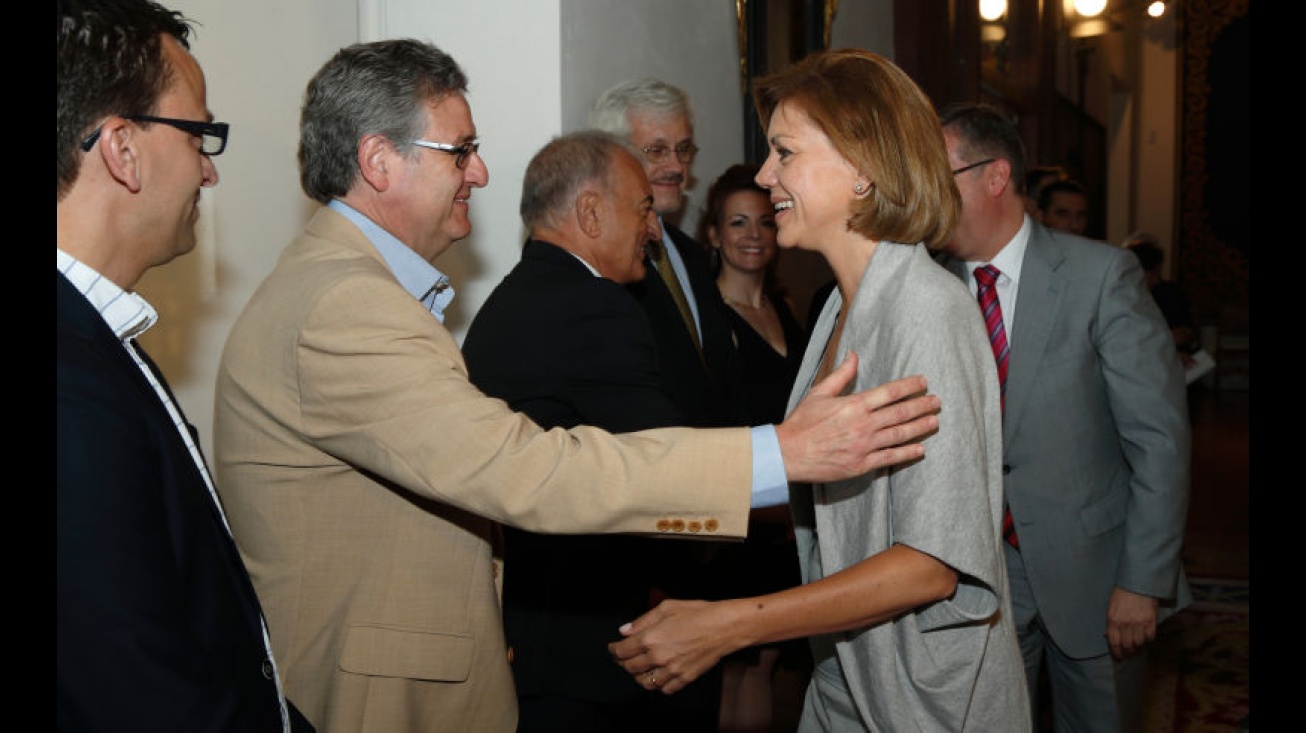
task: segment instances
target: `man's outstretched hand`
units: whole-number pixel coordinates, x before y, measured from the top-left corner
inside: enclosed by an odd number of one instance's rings
[[[826,482],[854,477],[875,469],[919,459],[925,454],[921,439],[938,429],[939,398],[926,394],[927,382],[923,376],[912,376],[849,395],[839,395],[856,375],[857,355],[851,351],[844,362],[814,387],[776,429],[788,479],[795,482]]]

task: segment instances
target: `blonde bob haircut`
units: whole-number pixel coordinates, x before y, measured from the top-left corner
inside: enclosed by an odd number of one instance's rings
[[[859,48],[814,53],[794,65],[758,80],[753,88],[757,111],[764,129],[780,103],[788,103],[815,124],[830,139],[836,150],[873,184],[869,194],[853,201],[848,228],[870,239],[912,244],[923,241],[931,249],[948,242],[961,214],[961,200],[951,172],[938,115],[927,97],[905,72],[883,56]]]

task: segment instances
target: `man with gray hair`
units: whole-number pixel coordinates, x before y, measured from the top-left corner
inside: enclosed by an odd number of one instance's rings
[[[654,193],[654,206],[662,225],[662,236],[648,247],[647,275],[630,288],[649,316],[661,354],[667,388],[678,407],[694,426],[734,425],[747,423],[738,362],[729,325],[709,264],[705,247],[673,224],[684,204],[684,192],[698,148],[694,143],[693,112],[690,100],[684,91],[658,79],[640,79],[620,83],[602,92],[590,113],[589,126],[620,136],[628,142],[640,157]]]

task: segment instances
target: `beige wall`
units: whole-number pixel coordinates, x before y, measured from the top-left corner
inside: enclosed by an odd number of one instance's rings
[[[195,252],[146,274],[138,289],[160,310],[160,322],[141,339],[168,378],[189,418],[200,430],[204,450],[211,457],[213,390],[218,360],[230,326],[283,247],[305,221],[313,205],[300,191],[296,163],[299,107],[304,86],[314,71],[337,49],[357,39],[358,11],[354,0],[162,0],[199,22],[190,46],[206,73],[209,106],[218,120],[232,123],[228,149],[214,161],[219,173],[219,185],[202,193],[199,239]]]

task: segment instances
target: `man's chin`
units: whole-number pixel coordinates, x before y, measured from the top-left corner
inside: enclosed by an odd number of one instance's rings
[[[654,201],[654,208],[660,216],[673,216],[679,213],[684,203],[684,195],[682,191],[677,190],[675,194],[660,192],[655,192]]]
[[[443,245],[442,250],[470,236],[472,229],[470,222],[466,222],[461,225],[456,225],[452,226],[445,232],[446,236],[446,241]]]
[[[193,251],[197,247],[198,238],[192,227],[180,234],[177,238],[171,250],[171,256],[169,260],[186,255]]]

